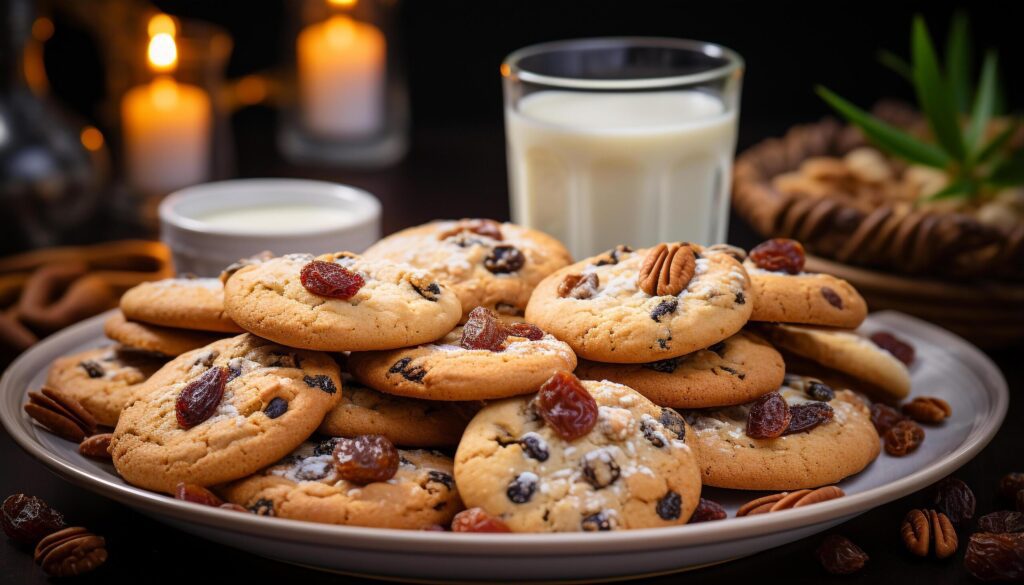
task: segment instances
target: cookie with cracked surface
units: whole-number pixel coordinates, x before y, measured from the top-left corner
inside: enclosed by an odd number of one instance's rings
[[[155,356],[131,351],[115,345],[88,350],[56,359],[48,372],[46,384],[77,400],[102,425],[114,427],[122,410],[130,401],[135,390],[161,367],[166,361]]]
[[[779,271],[770,271],[758,267],[748,258],[743,262],[751,281],[753,302],[751,321],[793,323],[850,328],[857,328],[867,316],[867,303],[856,289],[845,280],[828,274],[802,272],[795,274]]]
[[[337,365],[327,354],[284,347],[250,334],[242,334],[184,354],[168,363],[134,393],[134,400],[123,410],[113,435],[110,450],[115,467],[126,481],[140,487],[170,494],[180,481],[207,486],[242,478],[281,459],[313,433],[325,415],[340,399],[342,388]]]
[[[583,386],[595,399],[599,409],[595,426],[584,436],[567,442],[536,413],[531,397],[516,397],[487,405],[470,423],[456,453],[455,476],[466,507],[480,507],[518,532],[557,532],[619,530],[685,524],[698,504],[701,486],[696,450],[685,422],[675,411],[658,407],[632,389],[612,382],[582,381]]]
[[[440,453],[422,450],[399,450],[401,461],[393,478],[385,482],[375,482],[363,485],[352,483],[341,478],[336,471],[333,460],[333,441],[329,439],[321,443],[306,443],[285,459],[249,477],[233,483],[220,490],[225,499],[260,514],[284,518],[331,524],[418,530],[438,525],[448,525],[462,506],[452,473],[452,460]]]
[[[129,348],[172,357],[203,347],[224,337],[215,333],[193,330],[165,327],[127,320],[122,312],[117,312],[109,317],[104,324],[104,332],[107,337]]]
[[[712,345],[737,333],[748,320],[751,310],[748,298],[749,279],[741,264],[723,248],[691,245],[695,258],[693,275],[678,294],[652,296],[638,286],[638,278],[648,250],[631,250],[624,246],[556,271],[538,285],[527,307],[526,318],[569,344],[578,356],[589,360],[611,363],[646,363],[681,356]]]
[[[462,312],[458,299],[450,289],[434,280],[427,272],[386,260],[372,259],[345,252],[315,256],[303,254],[292,254],[245,266],[228,277],[225,286],[225,304],[229,315],[250,332],[292,347],[328,351],[362,351],[392,349],[432,341],[444,335],[458,322]],[[348,286],[347,290],[331,291],[332,282]],[[334,271],[336,275],[318,276],[315,272]]]
[[[906,365],[889,352],[877,346],[868,338],[858,332],[824,328],[777,324],[760,326],[758,330],[780,349],[851,377],[856,381],[857,388],[877,397],[892,400],[902,399],[909,395],[911,387],[910,373]]]
[[[699,445],[698,451],[704,484],[717,487],[751,490],[790,490],[817,487],[836,483],[844,478],[860,472],[876,458],[880,451],[880,439],[871,421],[868,405],[850,390],[826,390],[812,385],[813,379],[787,375],[787,383],[778,390],[791,415],[787,433],[773,438],[761,439],[748,436],[748,418],[754,403],[715,409],[684,411],[683,415],[691,426],[695,443]]]
[[[460,325],[435,342],[414,347],[382,352],[354,352],[348,356],[348,369],[357,380],[381,392],[414,398],[439,401],[467,401],[496,399],[536,392],[538,387],[558,370],[572,371],[576,366],[576,357],[569,345],[548,334],[536,340],[512,335],[506,336],[497,351],[486,349],[469,349],[460,343],[465,327]]]
[[[345,390],[339,404],[326,415],[318,430],[323,435],[339,437],[353,437],[366,434],[381,434],[398,446],[439,448],[457,446],[466,425],[480,407],[477,403],[442,402],[412,399],[381,393],[355,382],[345,381]]]
[[[228,317],[224,309],[224,290],[220,280],[213,278],[172,278],[142,283],[126,291],[121,297],[120,308],[125,317],[130,320],[167,327],[229,333],[240,333],[244,331]]]
[[[679,357],[643,364],[610,364],[581,360],[575,373],[580,378],[600,380],[605,379],[629,386],[660,406],[691,409],[738,404],[750,401],[775,390],[781,385],[786,370],[781,354],[759,336],[747,331],[741,331],[731,337],[704,349]]]
[[[452,288],[462,304],[464,316],[477,306],[483,306],[501,313],[521,316],[533,290],[544,277],[571,262],[571,256],[560,242],[544,233],[515,224],[479,219],[433,221],[400,231],[381,240],[369,248],[364,255],[369,258],[383,258],[405,263],[429,271],[440,281]]]

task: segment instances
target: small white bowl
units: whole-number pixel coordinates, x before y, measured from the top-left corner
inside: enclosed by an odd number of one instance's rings
[[[175,270],[181,274],[190,273],[200,276],[217,276],[224,267],[238,260],[267,250],[277,255],[292,253],[326,253],[346,250],[359,253],[380,238],[381,205],[378,199],[366,191],[349,186],[319,181],[294,179],[239,179],[195,185],[170,194],[159,206],[161,240],[171,248]],[[234,224],[224,217],[232,211],[250,214],[249,219]],[[310,215],[310,208],[321,207],[330,212]]]

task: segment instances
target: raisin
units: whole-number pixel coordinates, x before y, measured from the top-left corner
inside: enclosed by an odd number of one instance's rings
[[[428,470],[428,481],[442,484],[449,490],[453,489],[455,485],[454,479],[450,474],[435,470]]]
[[[300,280],[303,287],[312,294],[324,297],[346,300],[352,298],[365,284],[363,277],[334,262],[315,260],[303,266],[300,275]]]
[[[643,367],[662,373],[673,373],[677,368],[680,362],[679,358],[671,358],[643,364]]]
[[[736,293],[735,292],[734,300],[737,305],[743,305],[746,303],[745,294],[741,291]]]
[[[483,307],[477,307],[470,312],[469,317],[463,328],[460,340],[460,346],[466,349],[485,349],[491,351],[502,351],[507,334],[505,329],[493,312]]]
[[[597,422],[598,409],[596,401],[577,378],[569,372],[559,371],[542,384],[534,401],[537,412],[560,437],[568,441],[574,440],[588,434]]]
[[[938,510],[946,514],[954,525],[961,525],[970,520],[974,517],[976,508],[976,499],[971,489],[962,481],[954,477],[947,477],[936,485],[933,503]]]
[[[573,274],[567,275],[559,285],[557,293],[560,298],[565,298],[567,297],[582,300],[588,299],[592,297],[596,294],[599,283],[599,278],[596,273],[589,273],[584,275],[578,274]]]
[[[549,451],[546,441],[541,437],[535,433],[527,433],[518,441],[525,455],[533,459],[543,462],[548,460],[549,456]]]
[[[663,300],[650,312],[650,318],[656,322],[660,322],[661,318],[676,311],[678,307],[678,298],[671,298],[669,299]]]
[[[756,266],[762,269],[775,272],[786,272],[790,274],[798,274],[803,271],[805,260],[805,254],[803,246],[797,241],[785,238],[774,238],[761,243],[750,251],[749,258]]]
[[[915,451],[923,441],[925,436],[924,430],[917,424],[912,421],[907,420],[903,420],[898,422],[886,431],[883,436],[885,449],[888,454],[899,457],[907,455]]]
[[[315,456],[321,456],[333,454],[335,446],[343,439],[339,437],[333,437],[320,442],[314,447],[313,454]]]
[[[831,387],[823,383],[815,381],[810,381],[805,389],[805,392],[809,398],[823,402],[828,402],[834,399],[835,393]]]
[[[871,420],[877,431],[880,436],[884,436],[887,431],[898,423],[908,419],[904,415],[895,409],[887,405],[880,403],[874,403],[871,407]]]
[[[421,366],[408,367],[412,360],[412,357],[406,357],[399,360],[389,368],[388,373],[391,374],[400,373],[406,380],[417,383],[421,383],[427,372],[426,369]]]
[[[675,520],[679,518],[681,514],[682,498],[678,493],[670,490],[663,497],[659,499],[656,505],[656,511],[659,517],[665,520]]]
[[[65,526],[63,515],[38,497],[19,493],[7,497],[0,508],[0,523],[4,532],[9,538],[22,545],[33,546],[44,537],[61,529]]]
[[[688,522],[692,524],[701,522],[721,520],[727,518],[727,513],[723,506],[711,500],[701,497],[697,507],[691,516]]]
[[[79,366],[83,368],[89,377],[93,379],[104,377],[105,371],[102,365],[93,360],[86,360],[79,363]]]
[[[594,489],[601,489],[606,487],[618,480],[621,475],[621,470],[619,466],[615,461],[611,454],[604,450],[588,453],[581,462],[583,477]]]
[[[421,287],[416,284],[411,282],[412,288],[421,296],[429,301],[436,302],[441,294],[440,286],[435,282],[430,282],[426,287]]]
[[[771,439],[781,436],[788,428],[791,418],[791,412],[786,402],[778,392],[773,392],[762,397],[753,403],[749,411],[746,424],[746,434],[750,437],[756,439]]]
[[[1017,494],[1024,489],[1024,473],[1017,472],[1013,472],[1005,475],[1001,478],[998,487],[999,493],[1006,501],[1011,503],[1015,501]]]
[[[685,441],[685,431],[686,427],[684,417],[672,408],[662,408],[660,417],[660,421],[664,427],[675,435],[677,440]]]
[[[273,517],[275,515],[274,508],[274,504],[272,500],[264,498],[260,498],[250,506],[247,508],[249,512],[261,516]]]
[[[721,358],[726,348],[726,342],[722,341],[709,346],[706,350],[716,354]]]
[[[1009,533],[1024,532],[1024,513],[1016,511],[998,511],[982,516],[978,522],[978,532],[1004,533]]]
[[[320,375],[312,376],[304,375],[303,380],[307,386],[321,390],[329,394],[334,394],[337,390],[336,386],[330,376],[326,375]]]
[[[363,484],[386,481],[392,478],[397,471],[399,463],[399,455],[397,450],[389,439],[381,435],[362,435],[349,439],[341,439],[336,445],[333,452],[335,466],[341,478],[354,483]]]
[[[843,310],[843,303],[842,299],[834,290],[829,287],[822,287],[820,290],[822,296],[829,304],[837,309]]]
[[[581,529],[588,532],[599,531],[609,531],[613,529],[611,521],[607,514],[603,512],[598,512],[584,517],[581,522]]]
[[[191,484],[183,482],[179,482],[175,487],[174,496],[175,499],[212,507],[218,507],[225,503],[224,501],[206,488],[195,484]]]
[[[882,331],[874,333],[870,336],[870,340],[881,349],[885,350],[909,367],[913,362],[915,358],[915,350],[913,346],[897,337],[891,333]]]
[[[523,322],[517,322],[505,326],[506,334],[509,336],[520,337],[535,341],[542,339],[545,335],[544,331],[535,325]]]
[[[791,419],[784,433],[785,434],[793,434],[803,432],[808,432],[818,426],[833,419],[834,415],[833,409],[827,404],[823,402],[814,402],[793,406],[790,410]]]
[[[490,515],[479,507],[475,507],[461,511],[453,517],[451,528],[453,532],[503,533],[511,532],[508,526],[499,519]]]
[[[506,494],[509,500],[516,504],[522,504],[528,502],[537,490],[538,483],[538,479],[537,475],[531,472],[523,472],[512,480],[507,487]]]
[[[666,439],[652,420],[642,420],[640,424],[640,429],[644,437],[653,445],[658,448],[663,448],[666,444]]]
[[[985,581],[1017,581],[1024,580],[1024,533],[1006,533],[1000,534],[979,532],[971,535],[964,558],[964,565],[968,572],[976,578]]]
[[[626,245],[619,245],[614,248],[604,253],[596,263],[595,266],[613,265],[617,264],[621,259],[624,254],[633,252],[632,248]]]
[[[826,537],[816,551],[817,557],[823,568],[829,573],[835,575],[847,575],[855,573],[861,570],[869,559],[868,555],[852,541],[840,535],[833,534]]]
[[[494,247],[490,253],[484,260],[484,267],[492,273],[499,274],[516,272],[522,268],[526,261],[525,257],[518,249],[513,246],[507,245],[500,245]]]
[[[271,419],[276,419],[288,411],[288,403],[285,399],[278,397],[274,397],[264,409],[264,414]]]
[[[217,409],[222,399],[227,379],[227,369],[222,367],[213,367],[191,382],[180,391],[175,404],[177,421],[182,428],[191,428],[201,423],[211,417]]]

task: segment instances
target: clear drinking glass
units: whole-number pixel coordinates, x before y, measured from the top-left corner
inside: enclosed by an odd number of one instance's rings
[[[512,220],[544,231],[564,241],[574,256],[580,259],[622,243],[640,247],[664,241],[689,241],[708,245],[726,240],[731,172],[735,145],[743,62],[735,51],[713,44],[689,40],[661,38],[603,38],[554,42],[531,46],[510,54],[502,65]]]

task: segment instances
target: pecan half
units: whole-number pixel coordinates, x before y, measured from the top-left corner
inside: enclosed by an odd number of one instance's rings
[[[948,517],[944,514],[935,510],[924,510],[914,509],[907,513],[901,526],[901,537],[907,550],[917,556],[926,557],[931,549],[937,558],[944,559],[954,554],[958,546],[958,539],[954,528]]]
[[[694,275],[696,258],[692,249],[688,244],[666,244],[662,243],[649,250],[641,266],[637,281],[638,287],[646,293],[653,296],[677,295],[683,291]]]
[[[951,406],[944,400],[934,397],[918,397],[910,402],[903,405],[902,412],[915,421],[927,424],[937,424],[941,422],[952,414]]]
[[[573,274],[567,275],[559,285],[558,290],[558,297],[563,298],[568,297],[581,300],[589,299],[596,293],[599,285],[599,277],[594,273],[586,274]]]
[[[86,437],[96,432],[97,421],[78,401],[64,393],[48,387],[43,387],[40,392],[28,392],[30,402],[23,406],[29,416],[60,437],[75,442],[80,442]]]
[[[106,561],[107,553],[103,537],[95,535],[82,527],[70,527],[56,532],[42,539],[38,544],[34,552],[34,561],[41,565],[44,572],[48,575],[56,577],[70,577],[94,570]]]
[[[736,514],[737,517],[773,512],[801,507],[834,499],[845,496],[845,492],[841,488],[834,486],[825,486],[815,489],[804,489],[791,492],[782,492],[758,498],[747,503],[740,507]]]
[[[93,458],[111,461],[111,456],[109,449],[113,435],[112,433],[104,433],[88,437],[81,442],[79,446],[79,451],[82,455]]]

